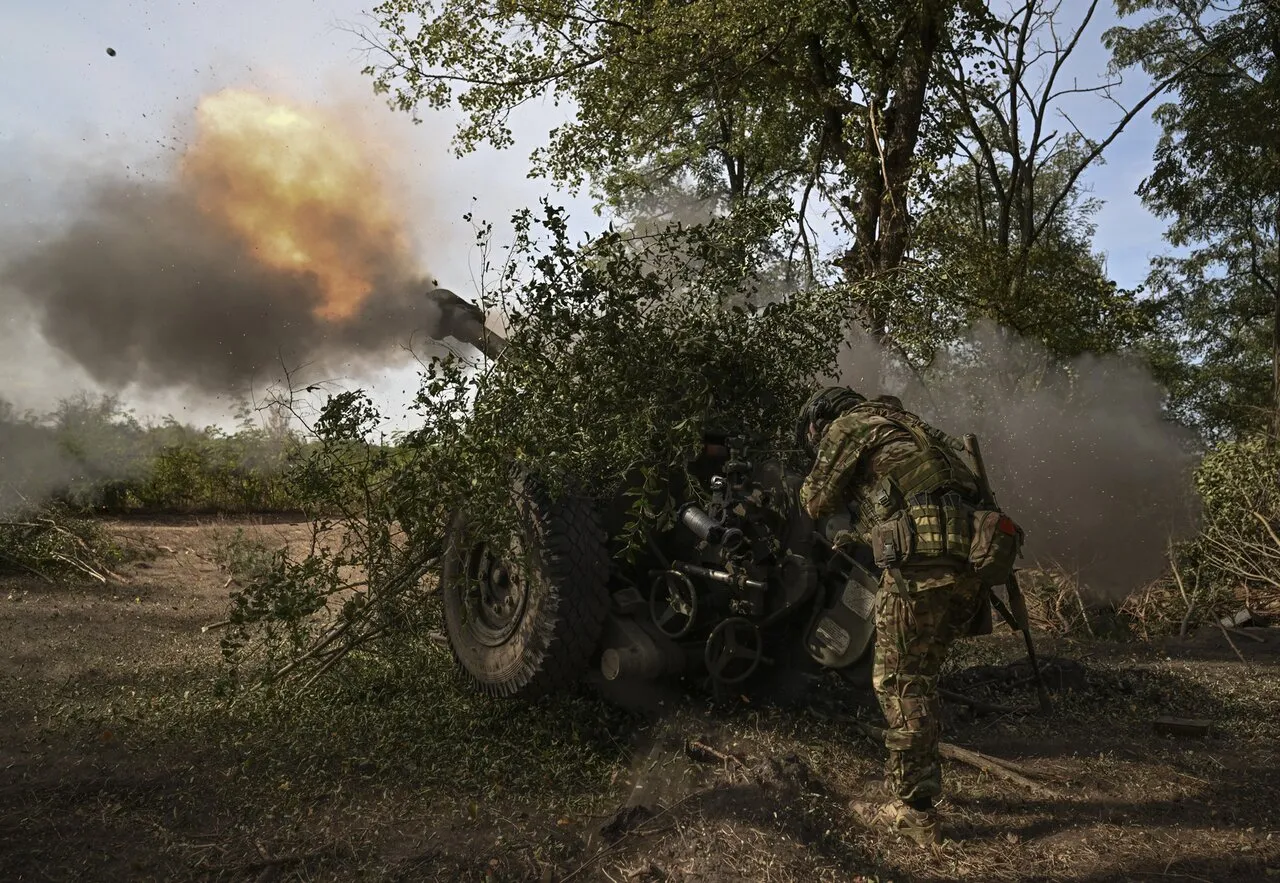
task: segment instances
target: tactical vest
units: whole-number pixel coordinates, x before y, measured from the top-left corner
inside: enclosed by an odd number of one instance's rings
[[[946,434],[929,425],[915,415],[883,404],[868,401],[851,409],[863,414],[871,414],[909,433],[917,444],[917,453],[883,472],[878,482],[850,511],[857,521],[856,532],[865,535],[872,525],[883,521],[904,509],[911,509],[922,546],[943,548],[960,543],[963,537],[957,536],[948,544],[944,535],[948,526],[939,505],[947,494],[955,498],[954,504],[975,504],[980,496],[978,479],[960,456],[958,444]]]

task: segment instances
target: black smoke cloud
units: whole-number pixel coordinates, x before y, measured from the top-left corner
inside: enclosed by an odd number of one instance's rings
[[[35,308],[41,336],[86,368],[103,385],[118,388],[130,383],[151,387],[183,385],[210,392],[242,387],[287,368],[309,365],[311,371],[337,371],[345,367],[384,364],[405,357],[403,348],[414,337],[443,335],[441,306],[422,296],[435,285],[426,275],[411,271],[394,251],[366,256],[367,265],[377,267],[370,281],[372,289],[353,316],[331,321],[318,315],[326,297],[321,281],[312,272],[271,267],[256,259],[252,246],[202,212],[195,197],[176,184],[107,182],[94,187],[71,223],[60,231],[20,248],[0,268],[0,284]]]

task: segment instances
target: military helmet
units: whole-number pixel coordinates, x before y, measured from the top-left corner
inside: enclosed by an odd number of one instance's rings
[[[813,394],[801,409],[798,416],[796,427],[796,445],[802,449],[809,449],[808,431],[811,424],[822,425],[828,423],[846,411],[866,401],[865,397],[848,387],[826,387]]]

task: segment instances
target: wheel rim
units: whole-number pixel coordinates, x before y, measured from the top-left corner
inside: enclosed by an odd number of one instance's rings
[[[486,646],[495,647],[506,643],[517,630],[527,607],[528,587],[519,569],[504,558],[497,556],[484,542],[474,546],[467,558],[464,582],[460,587],[467,626],[477,641]]]

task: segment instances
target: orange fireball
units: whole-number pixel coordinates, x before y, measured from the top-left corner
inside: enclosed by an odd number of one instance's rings
[[[317,317],[340,322],[356,314],[388,264],[405,258],[404,219],[391,202],[374,152],[349,136],[339,121],[315,109],[295,107],[250,90],[227,89],[201,99],[196,116],[196,137],[180,166],[184,185],[195,194],[200,208],[245,242],[259,262],[277,269],[314,275],[324,300],[312,307]]]

